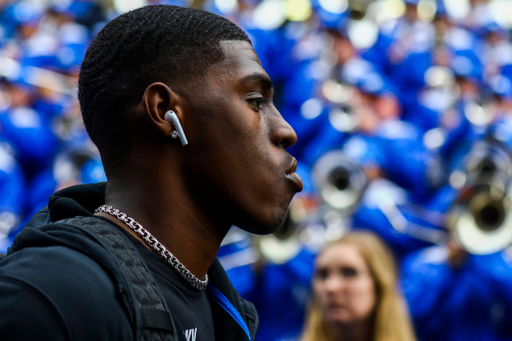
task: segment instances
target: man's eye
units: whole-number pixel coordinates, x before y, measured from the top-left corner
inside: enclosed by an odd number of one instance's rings
[[[249,104],[255,108],[259,110],[263,109],[262,108],[262,106],[267,100],[264,98],[256,98],[252,99],[248,99]]]

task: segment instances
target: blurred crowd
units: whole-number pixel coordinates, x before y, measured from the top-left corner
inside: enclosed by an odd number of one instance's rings
[[[19,1],[0,1],[0,213],[0,249],[5,250],[26,219],[47,204],[47,198],[56,190],[73,184],[103,181],[105,177],[98,153],[88,138],[82,123],[76,93],[76,86],[79,68],[87,47],[99,25],[106,20],[102,8],[94,2],[77,1],[44,6],[39,2]]]
[[[200,7],[227,17],[247,32],[260,59],[274,83],[276,107],[297,132],[298,142],[289,150],[298,160],[305,188],[292,202],[288,222],[278,236],[253,238],[234,227],[218,254],[239,293],[256,304],[261,318],[258,340],[298,340],[309,298],[315,255],[327,244],[351,230],[370,230],[388,244],[397,262],[401,278],[400,291],[407,301],[417,337],[421,340],[512,340],[512,228],[509,193],[512,145],[512,2],[501,0],[212,0],[203,1],[165,0],[138,4],[168,4]],[[40,1],[0,1],[0,251],[5,251],[28,218],[44,206],[52,192],[74,184],[106,181],[98,152],[89,140],[82,123],[76,95],[76,85],[80,64],[91,39],[106,23],[126,7],[126,3],[86,0]]]

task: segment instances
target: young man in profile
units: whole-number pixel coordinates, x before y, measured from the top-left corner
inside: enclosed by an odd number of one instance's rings
[[[258,319],[254,307],[237,294],[215,257],[221,242],[232,224],[256,234],[270,234],[283,224],[292,196],[303,188],[296,172],[296,160],[285,150],[296,142],[296,135],[272,103],[272,84],[244,32],[228,20],[208,12],[171,6],[148,6],[124,14],[109,23],[91,43],[82,65],[79,81],[79,99],[87,132],[100,151],[108,179],[107,183],[72,187],[52,195],[48,207],[35,216],[18,236],[8,254],[0,263],[0,335],[2,340],[128,340],[139,339],[196,340],[249,340],[254,338]],[[128,264],[112,258],[116,250],[130,254]],[[166,332],[162,334],[144,334],[138,324]],[[150,287],[159,287],[161,302]],[[110,226],[121,232],[119,237],[109,231]]]

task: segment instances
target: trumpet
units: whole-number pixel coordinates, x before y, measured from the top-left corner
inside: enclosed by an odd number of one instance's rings
[[[254,236],[253,240],[260,259],[275,264],[283,264],[297,256],[301,250],[303,246],[299,238],[297,231],[297,225],[290,219],[290,210],[283,227],[278,231],[270,235],[262,236]]]
[[[468,156],[466,164],[467,183],[453,206],[449,226],[459,242],[470,254],[490,254],[504,249],[512,243],[512,199],[510,195],[510,186],[511,162],[509,156],[500,145],[492,141],[482,141],[474,146]]]
[[[346,157],[342,151],[338,150],[328,152],[318,159],[313,168],[312,173],[312,178],[317,190],[319,198],[318,208],[316,214],[312,217],[310,222],[304,225],[300,230],[300,240],[311,249],[319,251],[327,242],[338,239],[350,229],[350,215],[359,203],[367,186],[368,181],[362,168],[356,163]]]
[[[359,202],[365,189],[367,184],[367,180],[362,168],[348,158],[340,151],[331,151],[323,155],[315,164],[312,175],[321,198],[324,202],[333,209],[338,210],[345,214],[351,212]]]
[[[340,83],[338,81],[331,79],[327,79],[322,83],[321,90],[322,95],[332,106],[329,111],[328,117],[332,127],[338,131],[345,133],[354,131],[358,129],[360,125],[360,119],[356,112],[354,112],[353,107],[350,103],[352,102],[356,91],[352,86]]]
[[[494,253],[504,249],[510,245],[512,241],[512,199],[508,193],[507,188],[507,181],[501,176],[495,174],[492,178],[484,182],[469,187],[463,190],[461,195],[452,210],[452,216],[450,226],[453,233],[464,249],[473,254],[481,255]]]

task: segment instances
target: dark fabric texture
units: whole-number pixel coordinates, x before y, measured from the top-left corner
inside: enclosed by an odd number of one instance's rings
[[[186,334],[188,329],[189,334],[193,330],[197,340],[208,341],[215,340],[213,331],[215,328],[212,313],[211,303],[207,294],[203,291],[199,291],[191,287],[177,272],[170,268],[169,264],[162,258],[146,247],[125,230],[121,230],[129,240],[130,239],[148,266],[162,292],[170,310],[178,313],[173,315],[173,320],[177,330],[178,340],[188,340]]]
[[[129,279],[134,285],[134,293],[137,300],[137,304],[140,309],[154,309],[162,311],[166,311],[162,297],[156,285],[155,281],[134,246],[116,229],[101,220],[89,217],[74,217],[63,222],[84,227],[98,235],[109,247],[122,263],[123,268]],[[131,261],[131,265],[126,263]]]
[[[161,293],[154,279],[146,265],[132,243],[116,228],[104,221],[100,219],[89,217],[75,217],[70,219],[64,220],[65,223],[84,228],[95,233],[99,238],[119,260],[124,271],[132,285],[131,288],[136,299],[135,303],[137,306],[137,322],[136,339],[148,340],[152,340],[156,339],[169,341],[173,340],[172,335],[176,333],[170,314]]]
[[[159,306],[155,297],[144,290],[135,294],[131,290],[131,282],[116,257],[99,242],[100,238],[92,231],[81,230],[58,221],[79,216],[91,217],[93,210],[104,203],[105,183],[70,187],[54,194],[49,201],[49,205],[35,215],[16,238],[7,255],[0,263],[0,333],[2,341],[17,340],[135,340],[137,313],[141,314],[141,319],[147,322],[166,318],[153,313],[159,309],[145,310],[144,305],[154,308]],[[258,317],[253,305],[242,299],[233,287],[219,262],[215,260],[208,272],[211,283],[228,298],[247,323],[253,338],[258,324]],[[219,306],[212,301],[208,306],[214,322],[215,340],[248,340],[240,326]],[[109,221],[115,228],[119,228],[136,248],[156,281],[156,285],[162,289],[162,273],[155,272],[156,266],[166,265],[165,261],[147,249],[125,230]],[[142,335],[142,340],[167,340],[165,331],[156,329]],[[177,293],[167,291],[180,287],[167,286],[162,293],[166,302]],[[170,309],[173,321],[184,312]],[[144,302],[138,312],[135,295],[139,296]],[[173,281],[178,281],[179,275],[167,270]],[[135,272],[134,277],[144,280],[144,275]],[[187,295],[174,297],[184,299]],[[120,242],[114,238],[113,243]]]

